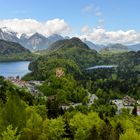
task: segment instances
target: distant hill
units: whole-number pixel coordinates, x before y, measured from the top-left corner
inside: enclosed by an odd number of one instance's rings
[[[57,34],[54,34],[48,37],[48,39],[49,39],[51,43],[53,43],[59,40],[63,40],[65,38],[63,37],[62,36]],[[67,37],[66,36],[66,38],[67,38]]]
[[[95,49],[93,50],[99,51],[106,46],[103,45],[100,45],[92,43],[92,42],[87,40],[83,40],[84,43],[89,46],[90,49]]]
[[[21,45],[18,43],[8,41],[2,40],[0,40],[0,62],[3,61],[20,61],[27,60],[31,60],[35,57],[34,56],[29,50],[25,48]]]
[[[46,52],[44,50],[44,55],[40,57],[36,60],[30,64],[30,68],[32,71],[32,76],[33,76],[38,79],[46,79],[44,78],[48,77],[49,73],[55,73],[54,70],[60,67],[64,69],[65,73],[81,73],[79,72],[85,70],[85,68],[92,66],[100,60],[100,55],[96,52],[98,51],[90,49],[85,43],[83,43],[79,38],[75,38],[74,36],[74,38],[62,40],[56,42],[50,46]]]
[[[88,46],[84,43],[78,38],[74,37],[74,38],[62,40],[60,40],[56,42],[49,46],[48,50],[53,50],[64,49],[77,48],[84,49],[88,49],[89,50],[90,49],[89,46]]]
[[[0,55],[8,55],[19,54],[26,53],[30,53],[30,51],[19,44],[14,42],[4,41],[5,40],[0,40]]]
[[[136,44],[134,45],[129,45],[128,48],[133,51],[139,51],[140,49],[140,44]]]
[[[130,50],[127,46],[120,44],[110,44],[100,50],[101,53],[121,53],[130,51]]]
[[[117,69],[123,71],[127,70],[131,70],[139,72],[140,52],[136,52],[132,51],[127,52],[127,47],[123,45],[119,44],[110,44],[108,49],[107,51],[107,55],[105,55],[101,53],[99,53],[95,50],[91,49],[84,43],[78,38],[70,38],[72,39],[67,39],[59,41],[56,42],[49,47],[47,51],[43,51],[43,55],[42,55],[37,59],[31,63],[29,67],[32,72],[32,73],[25,78],[29,77],[32,79],[40,80],[44,80],[51,76],[55,76],[56,74],[56,70],[59,69],[63,70],[64,74],[64,75],[71,74],[75,77],[78,76],[79,78],[83,76],[82,74],[84,74],[86,69],[89,67],[100,65],[118,65]],[[116,49],[118,53],[114,54],[110,53],[110,49],[116,52]],[[119,50],[124,53],[121,53],[117,50]]]

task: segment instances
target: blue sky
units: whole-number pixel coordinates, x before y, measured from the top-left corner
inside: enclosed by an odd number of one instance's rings
[[[140,20],[139,16],[140,10],[140,0],[0,0],[0,20],[12,19],[16,18],[21,19],[34,19],[40,22],[45,22],[48,20],[52,20],[57,18],[62,19],[70,26],[75,34],[81,34],[81,29],[85,26],[91,29],[99,27],[103,28],[107,31],[115,31],[122,30],[124,31],[135,30],[136,32],[140,32]]]
[[[44,21],[50,19],[57,18],[61,18],[68,22],[72,27],[77,28],[81,27],[85,25],[88,25],[92,27],[97,25],[100,18],[104,20],[105,27],[110,30],[114,30],[123,29],[123,30],[134,29],[140,31],[140,15],[139,17],[140,9],[140,0],[0,0],[1,5],[0,8],[0,19],[23,18],[31,18],[36,19],[40,21]],[[97,7],[102,13],[103,14],[99,17],[95,16],[94,11]],[[89,5],[91,5],[93,9],[92,10],[88,12],[84,12],[84,8]]]

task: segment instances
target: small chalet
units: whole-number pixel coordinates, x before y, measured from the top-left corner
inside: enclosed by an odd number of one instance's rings
[[[133,97],[132,99],[131,97],[127,95],[127,97],[126,95],[123,99],[123,105],[126,106],[130,106],[135,105],[136,102]]]

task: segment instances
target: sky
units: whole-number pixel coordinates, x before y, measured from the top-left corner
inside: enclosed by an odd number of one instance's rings
[[[82,39],[85,38],[93,42],[100,44],[116,43],[129,44],[133,44],[140,43],[140,15],[139,17],[140,10],[139,5],[140,7],[140,0],[0,0],[0,28],[7,27],[12,30],[21,34],[24,33],[30,35],[36,32],[38,32],[46,36],[51,35],[55,33],[72,36],[76,36]]]

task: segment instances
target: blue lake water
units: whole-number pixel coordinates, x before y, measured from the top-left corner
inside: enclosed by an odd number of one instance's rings
[[[98,65],[96,66],[90,67],[85,70],[87,70],[100,69],[105,69],[114,68],[118,66],[116,65]]]
[[[19,61],[15,62],[0,62],[0,75],[6,77],[13,76],[14,77],[18,76],[22,77],[26,74],[30,72],[28,68],[30,61]]]

